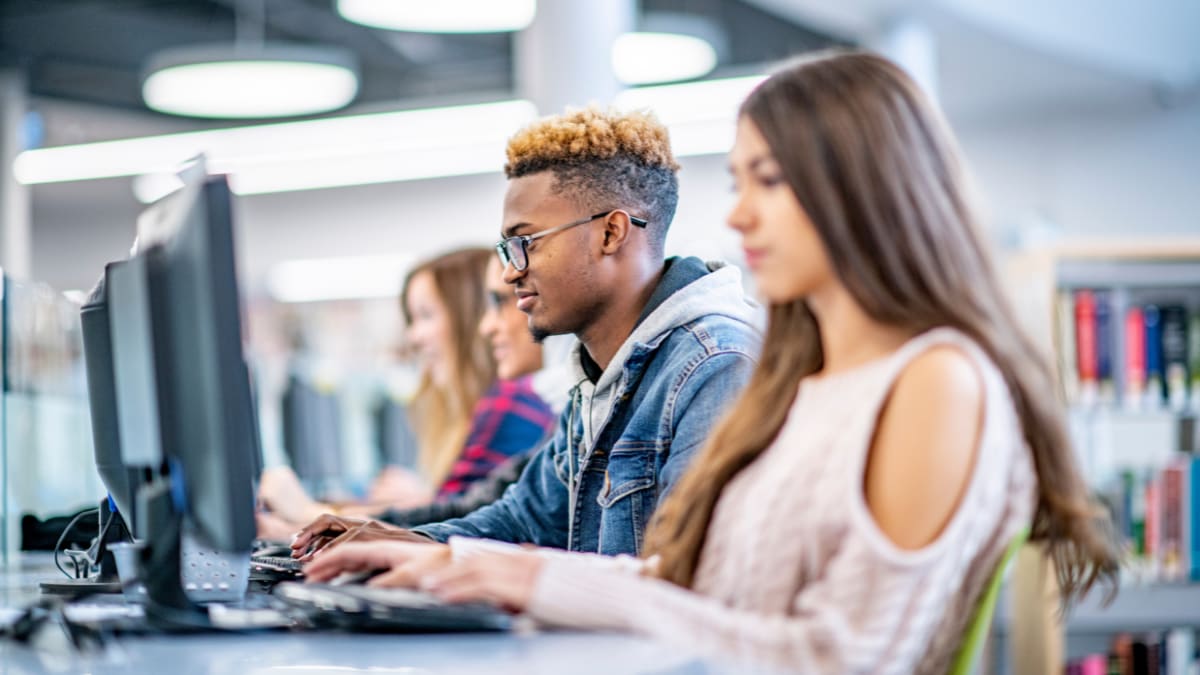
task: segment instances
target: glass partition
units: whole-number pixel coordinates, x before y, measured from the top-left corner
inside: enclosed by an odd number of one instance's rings
[[[0,546],[6,565],[21,547],[21,518],[28,513],[39,518],[69,514],[95,505],[105,493],[94,465],[81,336],[79,303],[44,285],[3,278],[2,327],[3,390],[0,411],[0,474],[2,481],[3,526],[0,530]]]

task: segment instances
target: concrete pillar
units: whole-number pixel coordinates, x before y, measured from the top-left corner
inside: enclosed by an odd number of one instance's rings
[[[892,60],[903,68],[924,90],[929,97],[936,102],[938,98],[938,58],[936,37],[929,26],[917,19],[907,16],[900,16],[887,21],[869,45],[874,50]]]
[[[29,279],[32,265],[31,242],[31,213],[29,189],[16,181],[13,171],[13,163],[17,155],[24,150],[24,121],[27,110],[26,84],[23,74],[14,69],[0,69],[0,264],[5,274],[18,279]]]
[[[622,88],[612,71],[610,54],[613,42],[620,34],[635,29],[636,3],[632,0],[605,0],[601,2],[574,0],[540,0],[533,23],[517,35],[515,47],[516,79],[518,95],[535,103],[541,115],[559,114],[566,106],[581,107],[593,102],[607,107]]]

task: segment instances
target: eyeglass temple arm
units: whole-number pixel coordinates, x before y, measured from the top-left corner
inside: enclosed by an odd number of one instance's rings
[[[623,209],[614,209],[614,210],[602,212],[589,217],[588,220],[594,220],[598,218],[606,216],[616,211],[620,211],[626,215],[632,224],[638,227],[646,228],[649,220],[634,216]]]

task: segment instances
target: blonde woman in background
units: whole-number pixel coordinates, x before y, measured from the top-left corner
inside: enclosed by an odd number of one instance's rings
[[[404,507],[429,503],[441,489],[462,451],[471,427],[473,409],[480,398],[496,378],[495,364],[488,347],[478,334],[478,326],[486,308],[485,275],[491,252],[483,248],[468,248],[445,254],[416,266],[406,276],[401,293],[401,307],[406,326],[406,338],[422,367],[420,383],[407,409],[418,443],[417,467],[426,487],[415,486],[401,467],[387,467],[372,487],[366,500],[373,504],[393,504]]]
[[[306,495],[292,471],[275,469],[264,473],[259,498],[271,512],[260,517],[260,536],[275,538],[294,532],[323,514],[370,515],[387,507],[410,508],[457,497],[509,458],[523,452],[539,440],[554,418],[544,403],[524,401],[511,387],[496,386],[495,363],[488,345],[478,332],[479,323],[487,308],[485,276],[493,251],[472,247],[445,254],[415,267],[405,278],[401,304],[407,328],[406,336],[422,366],[421,380],[407,410],[418,442],[418,477],[399,467],[386,467],[372,487],[364,504],[338,505],[315,502]]]

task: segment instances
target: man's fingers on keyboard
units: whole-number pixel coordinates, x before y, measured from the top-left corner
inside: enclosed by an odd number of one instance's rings
[[[309,560],[313,559],[318,555],[327,550],[336,539],[338,537],[330,536],[324,536],[314,540],[311,546],[305,553],[305,558]]]

